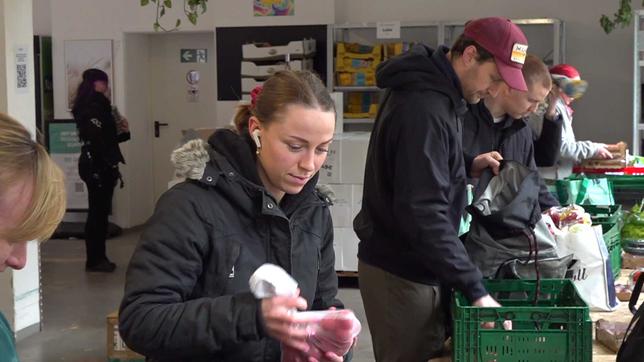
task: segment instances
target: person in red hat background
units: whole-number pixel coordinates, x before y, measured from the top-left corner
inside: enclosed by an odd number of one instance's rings
[[[471,164],[470,175],[477,178],[485,167],[490,167],[497,172],[501,155],[497,152],[486,153],[465,161],[462,146],[462,121],[467,111],[467,103],[474,104],[493,92],[502,81],[515,90],[528,91],[521,71],[528,48],[527,39],[520,29],[507,18],[493,17],[470,21],[450,49],[444,46],[434,49],[418,43],[408,52],[380,64],[377,70],[377,85],[386,90],[371,136],[366,162],[362,207],[354,222],[354,229],[359,239],[358,268],[360,289],[377,361],[423,361],[441,355],[446,335],[445,322],[448,315],[444,307],[449,300],[447,289],[453,288],[462,292],[475,305],[481,307],[500,306],[484,288],[481,273],[470,259],[457,234],[466,199],[466,163]]]
[[[550,68],[550,73],[553,79],[553,89],[554,101],[550,102],[546,111],[546,116],[551,119],[561,116],[562,122],[561,143],[559,149],[559,158],[552,167],[540,167],[539,171],[542,177],[549,180],[563,179],[571,174],[574,165],[586,159],[611,159],[611,152],[607,150],[606,144],[589,141],[577,141],[574,134],[572,122],[574,110],[571,106],[572,102],[583,95],[587,87],[587,82],[581,80],[579,71],[574,67],[568,64],[560,64]]]

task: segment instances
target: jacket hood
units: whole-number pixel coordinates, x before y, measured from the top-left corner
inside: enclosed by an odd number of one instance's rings
[[[461,103],[462,96],[460,91],[452,82],[449,76],[443,72],[437,64],[441,61],[438,57],[444,57],[448,48],[442,47],[436,50],[430,48],[422,44],[416,44],[410,51],[381,63],[377,69],[377,85],[381,88],[387,88],[418,91],[431,90],[437,91],[445,94],[456,103]]]

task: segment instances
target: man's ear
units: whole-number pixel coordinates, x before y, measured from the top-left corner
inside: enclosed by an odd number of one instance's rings
[[[463,51],[462,56],[464,64],[469,67],[473,64],[478,61],[478,52],[475,46],[473,45],[468,45]]]

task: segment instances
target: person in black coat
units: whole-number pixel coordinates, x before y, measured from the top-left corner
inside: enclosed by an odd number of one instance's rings
[[[106,257],[106,240],[108,224],[108,217],[111,211],[113,193],[115,185],[120,178],[118,163],[125,163],[119,144],[130,139],[129,127],[126,119],[120,117],[108,98],[109,82],[107,74],[99,69],[88,69],[83,72],[82,81],[78,88],[73,104],[72,113],[76,123],[80,140],[82,144],[78,167],[79,175],[86,185],[88,193],[88,213],[85,228],[86,260],[86,270],[93,272],[113,272],[116,266]]]
[[[481,307],[500,306],[485,289],[480,271],[472,262],[457,235],[466,197],[466,177],[462,148],[462,120],[467,110],[467,103],[476,103],[490,92],[494,84],[505,82],[519,89],[526,89],[521,69],[527,48],[527,40],[519,28],[508,19],[495,17],[470,21],[451,49],[441,47],[435,50],[419,43],[408,52],[379,64],[376,76],[378,86],[386,90],[370,139],[366,162],[362,208],[354,220],[354,229],[360,241],[358,249],[360,289],[373,342],[375,359],[379,361],[424,361],[441,355],[446,335],[444,302],[450,298],[441,298],[445,289],[453,288],[462,292],[472,304]],[[476,156],[471,172],[476,175],[488,166],[498,171],[498,153]]]
[[[471,105],[463,123],[463,151],[466,160],[472,159],[477,155],[492,151],[498,151],[504,159],[516,161],[533,170],[537,170],[532,131],[524,119],[533,112],[546,98],[552,86],[552,82],[547,66],[537,57],[533,55],[527,55],[522,71],[528,88],[527,92],[514,90],[503,84],[499,85],[500,89],[495,96],[489,96],[477,104]],[[553,206],[559,206],[558,202],[548,190],[543,181],[540,180],[539,202],[542,212]],[[477,180],[467,180],[474,184]],[[466,169],[470,168],[470,164],[466,164]]]
[[[152,361],[280,361],[281,348],[305,350],[306,331],[297,328],[294,309],[326,310],[332,307],[342,308],[342,304],[337,298],[337,278],[334,268],[333,229],[329,208],[331,200],[316,189],[318,172],[325,160],[334,135],[335,113],[333,102],[322,82],[310,72],[281,71],[253,91],[251,104],[240,106],[235,118],[235,130],[223,129],[216,130],[207,143],[201,140],[191,140],[172,154],[178,175],[188,178],[161,196],[136,248],[127,271],[125,290],[119,313],[119,330],[126,344]],[[253,272],[265,262],[283,267],[298,283],[300,296],[256,299],[249,290],[249,279]],[[342,357],[329,353],[323,361],[342,361]]]

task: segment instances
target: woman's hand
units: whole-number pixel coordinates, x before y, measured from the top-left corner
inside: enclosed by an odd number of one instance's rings
[[[297,295],[292,297],[278,296],[261,300],[261,311],[265,327],[268,335],[286,345],[300,351],[305,352],[309,351],[309,346],[306,340],[308,333],[305,328],[300,327],[295,318],[295,309],[305,310],[307,307],[307,301],[299,296],[299,290]]]

